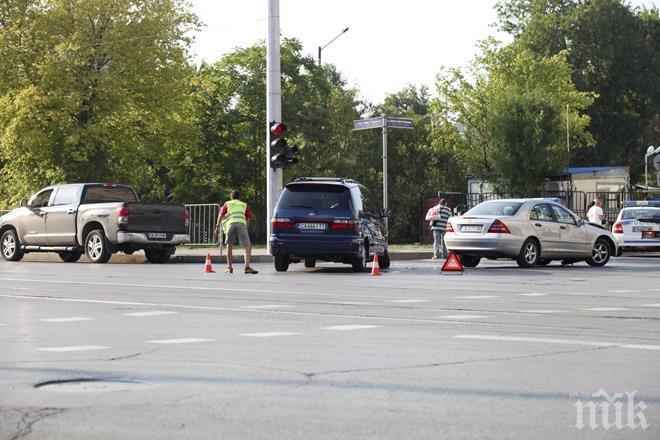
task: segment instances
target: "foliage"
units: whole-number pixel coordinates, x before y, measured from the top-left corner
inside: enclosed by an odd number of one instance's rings
[[[7,0],[0,5],[0,156],[3,166],[0,172],[0,195],[5,204],[11,205],[44,185],[61,182],[84,181],[119,181],[132,184],[148,196],[163,196],[160,184],[167,185],[167,173],[161,160],[170,149],[184,145],[196,137],[187,114],[180,112],[186,103],[190,70],[187,65],[188,29],[197,25],[196,18],[186,11],[181,1],[85,0]]]
[[[492,181],[500,192],[513,195],[530,196],[535,194],[546,176],[559,172],[569,164],[565,134],[566,122],[568,118],[571,149],[580,149],[590,146],[593,142],[586,130],[589,119],[580,113],[590,105],[593,99],[589,94],[577,92],[570,79],[571,71],[565,52],[549,57],[539,59],[527,50],[520,50],[515,46],[498,49],[496,42],[488,41],[483,44],[481,54],[472,65],[472,70],[465,72],[455,69],[438,77],[438,99],[433,106],[438,126],[446,128],[446,121],[452,122],[461,135],[453,138],[460,144],[461,163],[474,175]]]

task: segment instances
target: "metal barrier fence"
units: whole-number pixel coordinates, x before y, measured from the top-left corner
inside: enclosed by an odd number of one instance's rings
[[[190,245],[219,245],[219,237],[213,233],[219,212],[220,206],[216,204],[185,204],[190,214],[189,231],[191,239]]]

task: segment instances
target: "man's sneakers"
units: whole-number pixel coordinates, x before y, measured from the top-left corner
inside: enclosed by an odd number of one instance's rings
[[[249,274],[257,274],[258,272],[258,271],[254,269],[249,266],[244,269],[244,273]]]

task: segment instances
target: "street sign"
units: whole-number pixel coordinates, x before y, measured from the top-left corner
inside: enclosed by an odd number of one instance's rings
[[[384,118],[380,117],[381,118],[372,118],[357,120],[353,120],[354,126],[354,130],[362,130],[383,127],[383,122]]]
[[[412,129],[413,127],[413,122],[411,119],[399,118],[385,118],[387,122],[387,127],[399,128]]]

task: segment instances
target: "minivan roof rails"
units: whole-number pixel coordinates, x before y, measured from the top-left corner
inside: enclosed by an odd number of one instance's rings
[[[358,182],[352,179],[347,178],[329,177],[299,177],[294,180],[294,182],[317,181],[325,181],[345,183],[355,183],[357,184]]]

